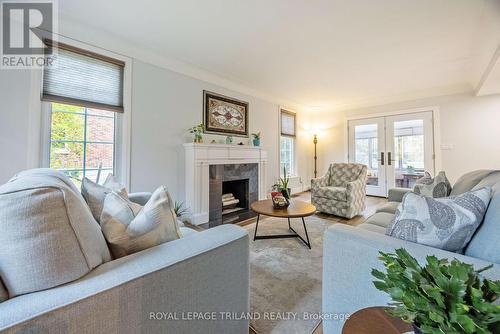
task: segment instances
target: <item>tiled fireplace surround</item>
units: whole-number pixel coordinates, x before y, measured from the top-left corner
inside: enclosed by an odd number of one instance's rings
[[[209,190],[209,227],[213,227],[225,223],[234,223],[248,219],[256,215],[249,208],[251,203],[258,200],[258,164],[253,163],[247,164],[235,164],[209,165],[209,177],[210,181]],[[244,209],[224,216],[222,213],[223,211],[221,198],[223,193],[229,191],[234,192],[236,197],[241,201],[237,205]],[[240,188],[231,190],[230,187],[236,186]],[[245,181],[243,182],[233,182],[235,181]]]
[[[245,207],[255,200],[266,198],[267,182],[267,152],[260,147],[245,145],[205,144],[183,143],[185,159],[185,181],[184,185],[185,193],[185,204],[189,209],[191,222],[196,225],[214,225],[226,222],[234,223],[233,218],[222,220],[222,214],[215,213],[222,207],[222,182],[226,180],[247,179],[244,184],[248,183],[248,195],[244,200]],[[239,192],[232,189],[225,189],[229,192]],[[243,220],[243,209],[240,213]],[[213,196],[217,192],[217,200]]]

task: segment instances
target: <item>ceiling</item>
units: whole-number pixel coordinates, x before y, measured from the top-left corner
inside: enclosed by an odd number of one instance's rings
[[[166,58],[177,60],[280,100],[294,106],[316,111],[351,108],[417,98],[476,90],[481,83],[500,42],[500,0],[228,0],[144,0],[140,1],[120,0],[59,0],[60,18],[102,31]]]

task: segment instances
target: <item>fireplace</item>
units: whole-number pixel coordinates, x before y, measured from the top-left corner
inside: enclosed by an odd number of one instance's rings
[[[256,216],[250,209],[250,204],[258,199],[258,164],[226,164],[224,165],[210,165],[209,170],[210,179],[209,192],[209,227],[213,227],[221,224],[232,223],[236,223]]]

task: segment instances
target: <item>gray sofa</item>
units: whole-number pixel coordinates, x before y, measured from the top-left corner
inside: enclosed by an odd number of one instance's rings
[[[376,268],[382,271],[383,267],[377,258],[379,251],[392,251],[398,248],[405,248],[420,261],[424,261],[427,255],[434,255],[440,258],[456,259],[472,264],[478,269],[493,264],[492,268],[483,274],[488,277],[494,279],[500,279],[500,193],[500,171],[486,170],[481,170],[468,173],[461,177],[454,185],[451,195],[456,195],[490,185],[493,189],[493,195],[482,223],[467,246],[462,254],[454,253],[430,247],[393,238],[385,235],[385,230],[394,215],[395,210],[404,193],[408,191],[400,189],[392,190],[389,195],[389,203],[380,209],[364,223],[355,227],[342,224],[333,225],[325,232],[323,266],[323,286],[322,307],[325,318],[323,325],[324,333],[336,334],[341,332],[344,321],[344,316],[366,307],[385,305],[390,301],[388,295],[375,289],[372,283],[371,269]]]
[[[11,270],[10,266],[19,264],[10,262],[5,254],[15,254],[16,250],[5,248],[9,242],[0,245],[0,333],[214,333],[248,333],[248,320],[222,320],[221,312],[249,312],[249,239],[246,230],[234,225],[225,225],[201,232],[182,227],[183,237],[179,239],[118,259],[108,258],[81,277],[59,285],[29,293],[12,292],[20,285],[9,280],[22,269],[34,268],[23,276],[35,285],[39,283],[34,273],[37,269],[57,280],[63,274],[54,273],[51,266],[59,266],[63,272],[73,264],[48,263],[47,267],[41,269],[36,261],[38,245],[31,247],[30,240],[13,240],[23,247],[27,241],[32,255],[19,254],[19,260],[26,262],[22,267]],[[5,213],[10,211],[7,206],[17,202],[27,211],[25,215],[32,215],[29,199],[23,199],[24,194],[51,196],[56,199],[59,193],[64,194],[64,203],[69,215],[80,219],[87,216],[89,227],[97,223],[93,220],[88,207],[82,206],[83,198],[69,180],[46,170],[37,170],[26,176],[22,176],[0,187],[0,229],[8,230],[12,224]],[[149,193],[129,195],[134,201],[143,203],[148,200]],[[200,320],[200,312],[216,312],[210,315],[215,320]],[[67,252],[70,257],[71,249],[61,249],[56,245],[50,250],[57,254]],[[42,231],[48,235],[43,239],[49,241],[54,229]],[[35,243],[42,239],[36,238],[30,239]],[[52,222],[40,220],[42,225]],[[75,228],[74,232],[78,235],[79,231]],[[74,215],[72,210],[80,212]],[[43,176],[47,173],[55,175]]]

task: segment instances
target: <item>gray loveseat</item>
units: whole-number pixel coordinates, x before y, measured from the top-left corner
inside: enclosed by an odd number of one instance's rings
[[[183,238],[118,259],[111,259],[99,227],[93,218],[80,193],[63,174],[49,170],[35,170],[22,173],[0,188],[0,243],[0,333],[237,333],[248,333],[248,320],[222,320],[221,312],[249,312],[249,239],[246,231],[234,225],[225,225],[201,232],[182,227]],[[56,283],[78,273],[70,272],[82,253],[92,253],[96,249],[86,249],[85,239],[95,231],[93,247],[97,247],[96,240],[103,242],[102,257],[86,258],[86,264],[93,263],[84,275],[61,284]],[[70,216],[68,240],[53,239],[58,225],[66,224]],[[147,201],[148,194],[131,194],[130,198],[138,202]],[[18,217],[35,217],[38,223],[34,224]],[[17,236],[16,240],[6,240],[6,233]],[[69,240],[79,240],[75,250]],[[61,218],[60,224],[46,217]],[[208,317],[206,312],[216,312],[208,314],[211,320],[201,320],[200,317]],[[23,294],[23,288],[37,291]],[[40,211],[46,210],[47,216],[40,217]],[[49,261],[52,254],[58,261]],[[45,278],[37,280],[38,273]]]
[[[398,189],[390,191],[389,198],[389,203],[380,209],[364,223],[355,227],[342,224],[333,225],[325,232],[323,266],[323,291],[322,300],[325,319],[323,323],[324,333],[333,334],[340,333],[344,322],[344,316],[366,307],[385,305],[390,301],[388,295],[375,289],[372,283],[371,268],[377,268],[382,271],[382,265],[377,258],[379,251],[392,251],[398,248],[405,248],[420,261],[425,260],[426,255],[434,255],[440,258],[456,259],[472,264],[478,269],[493,264],[492,268],[484,273],[487,277],[500,280],[500,171],[481,170],[468,173],[461,177],[453,187],[451,195],[456,195],[490,185],[493,189],[493,195],[482,223],[465,249],[463,254],[454,253],[393,238],[385,235],[385,229],[391,221],[397,206],[402,197],[407,190]]]

